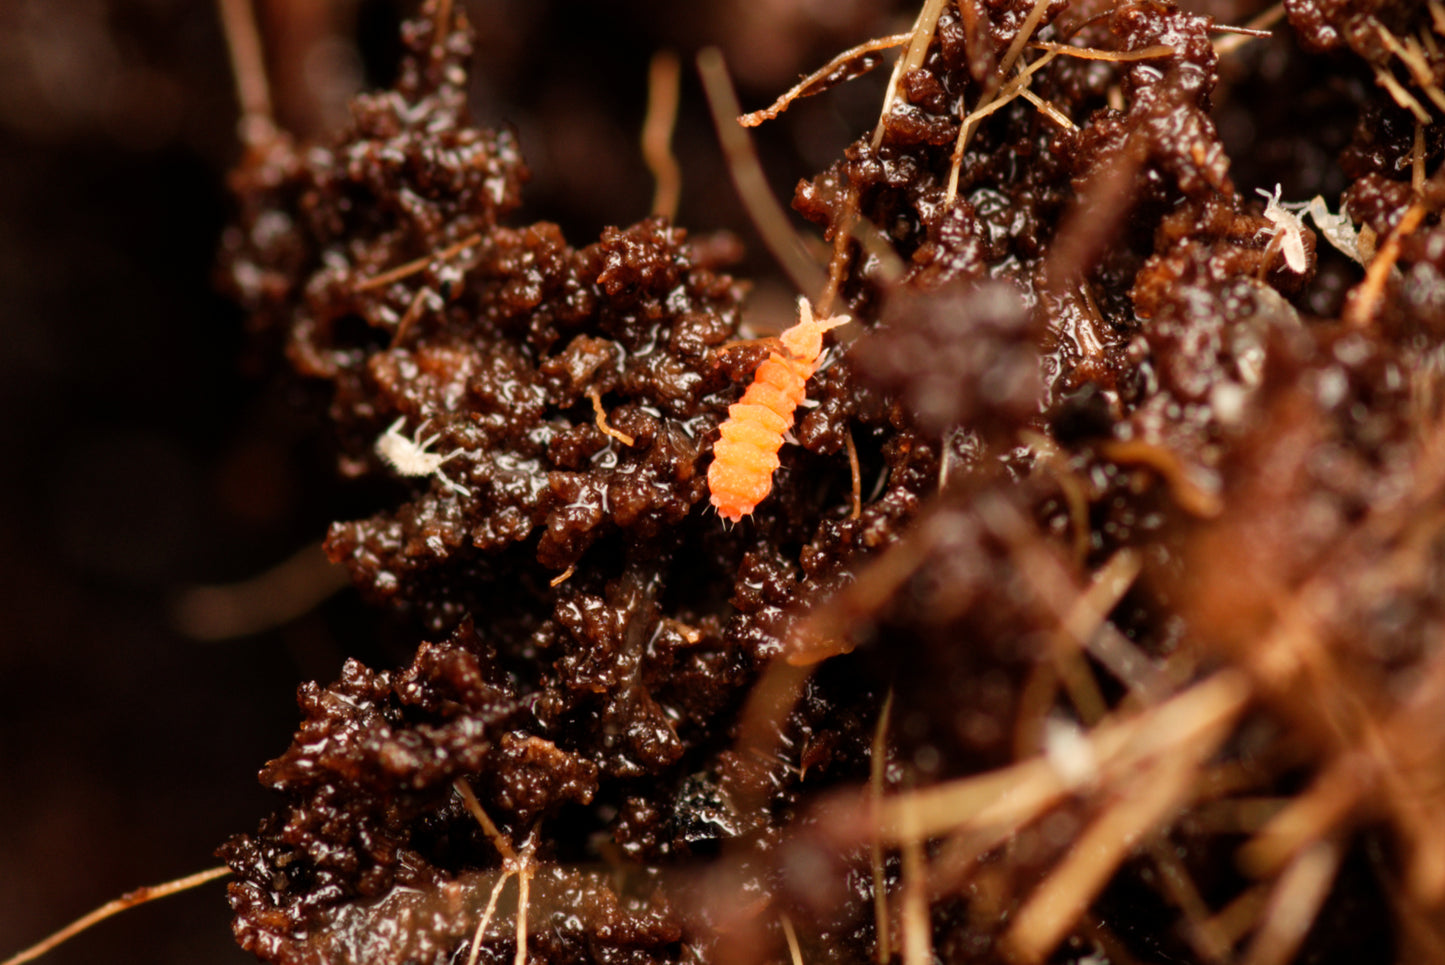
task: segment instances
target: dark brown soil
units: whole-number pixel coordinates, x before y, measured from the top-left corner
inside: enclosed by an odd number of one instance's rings
[[[480,941],[480,961],[512,961],[524,886],[530,961],[759,962],[874,961],[885,942],[896,959],[957,961],[1445,961],[1445,834],[1437,820],[1445,778],[1445,654],[1441,650],[1445,475],[1439,340],[1445,333],[1445,135],[1445,12],[1422,4],[1289,2],[1269,39],[1218,31],[1261,12],[1260,4],[989,0],[944,5],[880,122],[799,183],[792,202],[833,253],[821,310],[851,315],[815,377],[768,497],[736,527],[709,510],[706,472],[717,430],[769,348],[744,344],[754,262],[717,218],[648,219],[592,232],[531,219],[525,129],[474,122],[474,28],[431,2],[400,28],[404,51],[391,88],[358,97],[335,134],[254,142],[231,178],[238,213],[222,239],[221,285],[247,312],[252,357],[291,389],[357,509],[333,512],[324,546],[381,624],[340,626],[340,679],[301,686],[301,723],[288,749],[261,771],[276,812],[222,848],[240,947],[277,963],[466,961],[489,897],[506,894]],[[856,96],[845,86],[770,123],[788,131],[820,103]],[[377,443],[395,431],[428,445],[388,460]],[[1006,84],[1016,63],[1031,72],[1029,101]],[[986,800],[970,797],[991,772],[1009,776]],[[1309,217],[1279,204],[1322,196]],[[956,791],[941,813],[928,795]]]

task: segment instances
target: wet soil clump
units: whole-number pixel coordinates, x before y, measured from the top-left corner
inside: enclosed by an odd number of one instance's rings
[[[767,498],[734,528],[706,508],[710,446],[769,345],[738,344],[747,286],[726,273],[739,246],[652,217],[574,248],[551,223],[512,226],[528,174],[513,134],[474,127],[463,94],[472,40],[465,18],[429,4],[405,29],[406,54],[395,89],[357,98],[350,127],[326,145],[260,145],[234,175],[240,213],[225,242],[223,273],[257,335],[327,397],[343,475],[387,483],[395,497],[368,518],[333,525],[325,549],[371,603],[410,616],[426,635],[408,666],[376,670],[351,660],[336,683],[301,688],[302,724],[290,749],[261,773],[284,803],[273,817],[225,846],[239,942],[266,962],[499,962],[524,950],[534,961],[762,961],[800,950],[804,960],[860,962],[933,951],[947,960],[1223,960],[1248,947],[1264,960],[1353,961],[1435,946],[1445,890],[1445,839],[1424,815],[1445,765],[1442,606],[1440,307],[1445,304],[1437,85],[1445,66],[1427,14],[1366,3],[1286,3],[1289,39],[1230,41],[1210,15],[1170,4],[992,0],[924,7],[875,129],[796,191],[795,206],[833,245],[830,291],[805,294],[854,320],[813,379]],[[1239,182],[1224,135],[1263,61],[1247,45],[1263,45],[1324,85],[1336,49],[1392,83],[1334,85],[1330,128],[1269,131],[1270,151],[1320,157],[1306,142],[1347,144],[1335,166],[1299,171],[1290,191]],[[1292,901],[1315,924],[1289,931],[1275,909]]]

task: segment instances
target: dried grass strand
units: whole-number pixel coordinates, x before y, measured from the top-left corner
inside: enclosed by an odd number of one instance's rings
[[[435,13],[433,34],[432,55],[434,59],[439,59],[444,51],[446,41],[451,29],[452,19],[452,0],[439,0]]]
[[[813,670],[812,666],[798,666],[784,659],[774,659],[765,668],[749,692],[740,715],[735,746],[741,753],[756,754],[773,759],[777,758],[776,749],[782,739],[782,724],[791,712]],[[740,811],[763,806],[759,801],[745,799],[734,802]]]
[[[1007,105],[1025,90],[1034,73],[1046,66],[1060,54],[1051,50],[1026,65],[1017,76],[1004,83],[994,92],[985,94],[979,105],[962,119],[959,133],[950,162],[950,170],[944,205],[951,204],[956,197],[962,162],[971,136],[979,121]]]
[[[1411,183],[1412,191],[1418,196],[1423,192],[1426,176],[1425,166],[1426,154],[1426,148],[1424,135],[1425,125],[1416,120],[1411,156]]]
[[[1180,507],[1194,516],[1206,519],[1215,518],[1223,512],[1224,504],[1215,479],[1185,462],[1174,450],[1164,445],[1138,438],[1126,440],[1109,440],[1101,449],[1106,458],[1121,465],[1142,465],[1159,474],[1168,486],[1171,496]]]
[[[1006,78],[1025,47],[1029,42],[1048,8],[1053,0],[1035,0],[1034,4],[1006,51],[999,65],[998,76]]]
[[[1093,723],[1102,718],[1107,706],[1085,663],[1077,658],[1079,652],[1090,650],[1089,643],[1105,624],[1108,616],[1135,581],[1142,565],[1137,553],[1123,549],[1113,555],[1096,573],[1089,587],[1077,596],[1064,615],[1056,638],[1064,647],[1056,647],[1055,653],[1075,654],[1074,663],[1078,665],[1072,676],[1085,675],[1090,687],[1086,692],[1076,690],[1077,683],[1069,689],[1084,723]],[[1143,688],[1150,703],[1156,703],[1165,697],[1157,683],[1146,679]],[[1063,667],[1059,667],[1061,677],[1068,687],[1070,674]]]
[[[1422,30],[1419,35],[1419,39],[1426,53],[1427,57],[1432,59],[1438,57],[1440,53],[1440,49],[1433,36],[1429,31]]]
[[[912,576],[928,557],[935,538],[925,516],[914,528],[863,567],[855,581],[805,615],[790,627],[783,649],[783,659],[794,666],[807,666],[851,650],[853,645],[847,638],[848,630],[857,616],[876,613],[897,590]]]
[[[853,219],[847,227],[845,234],[856,240],[865,252],[875,260],[877,267],[877,277],[884,287],[891,287],[902,282],[907,272],[907,266],[884,234],[872,222],[865,219]]]
[[[390,343],[390,349],[398,347],[423,313],[429,294],[428,290],[423,287],[417,291],[398,324]]]
[[[1403,962],[1445,962],[1445,922],[1437,908],[1420,908],[1404,894],[1383,867],[1381,857],[1377,854],[1372,857],[1379,871],[1378,880],[1391,902],[1400,930],[1400,951],[1396,960]]]
[[[1074,122],[1060,111],[1050,102],[1044,100],[1027,88],[1021,88],[1019,92],[1021,96],[1047,117],[1066,131],[1077,132],[1078,128]]]
[[[1420,735],[1429,733],[1445,699],[1445,655],[1436,655],[1428,672],[1406,701],[1404,708],[1382,723],[1368,717],[1336,738],[1341,750],[1309,787],[1279,810],[1238,853],[1239,865],[1259,877],[1277,873],[1317,841],[1343,833],[1368,797],[1392,818],[1404,842],[1410,892],[1428,906],[1438,904],[1445,891],[1445,835],[1434,809],[1427,802],[1429,791],[1421,789],[1406,761],[1421,750],[1426,760],[1435,759],[1439,749],[1420,745]],[[1346,690],[1345,684],[1330,684],[1333,689]]]
[[[1417,41],[1413,38],[1409,38],[1403,43],[1391,31],[1378,21],[1373,21],[1376,31],[1383,45],[1389,52],[1401,60],[1411,78],[1439,110],[1445,111],[1445,96],[1435,82],[1432,69]],[[1418,114],[1416,119],[1423,123],[1428,123],[1428,118],[1420,118]]]
[[[1093,585],[1084,593],[1095,592],[1095,597],[1080,610],[1079,593],[1071,576],[1052,553],[1043,547],[1030,521],[1005,501],[989,501],[986,517],[993,529],[1008,546],[1018,568],[1031,582],[1041,600],[1051,609],[1063,632],[1068,634],[1077,649],[1086,650],[1121,680],[1145,705],[1160,703],[1173,688],[1156,664],[1103,619],[1118,601],[1108,602],[1111,593],[1123,594],[1137,574],[1139,561],[1131,555],[1115,556],[1100,570]],[[1070,690],[1077,702],[1081,692]]]
[[[1376,79],[1380,86],[1384,87],[1398,105],[1407,110],[1421,123],[1430,123],[1430,115],[1415,97],[1384,67],[1376,66],[1374,70]]]
[[[1233,948],[1258,924],[1268,903],[1271,889],[1268,881],[1250,887],[1240,893],[1210,919],[1209,927]]]
[[[848,247],[858,225],[865,222],[858,216],[858,188],[850,182],[846,192],[842,209],[832,226],[834,233],[832,252],[827,267],[826,284],[816,303],[817,312],[824,317],[831,314],[833,303],[844,280],[848,262]]]
[[[1138,553],[1130,549],[1120,549],[1094,572],[1094,580],[1077,599],[1069,610],[1062,627],[1069,638],[1081,646],[1095,634],[1139,576],[1144,564]],[[1157,693],[1156,698],[1162,698],[1162,693]]]
[[[534,865],[531,859],[530,844],[521,866],[516,871],[519,883],[518,906],[515,929],[516,941],[516,950],[514,965],[525,965],[527,953],[528,914],[530,895],[530,883],[534,873]]]

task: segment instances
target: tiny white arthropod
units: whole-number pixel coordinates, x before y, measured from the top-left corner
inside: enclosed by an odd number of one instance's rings
[[[1280,203],[1281,186],[1277,184],[1273,194],[1261,188],[1256,191],[1268,200],[1264,215],[1273,225],[1272,235],[1280,240],[1281,250],[1286,264],[1292,272],[1304,273],[1309,266],[1303,233],[1305,229],[1301,217]]]
[[[1308,202],[1280,202],[1281,187],[1277,184],[1273,195],[1263,189],[1255,190],[1267,200],[1265,216],[1274,225],[1273,235],[1281,237],[1281,246],[1287,266],[1295,272],[1304,272],[1307,262],[1303,238],[1303,219],[1306,215],[1313,220],[1321,235],[1335,248],[1362,266],[1366,261],[1360,249],[1359,234],[1349,216],[1342,211],[1333,214],[1322,196],[1317,195]]]
[[[1324,237],[1337,249],[1350,258],[1363,266],[1366,262],[1360,250],[1359,234],[1349,216],[1342,210],[1338,213],[1331,213],[1322,196],[1317,195],[1308,202],[1286,205],[1286,207],[1298,209],[1310,216]]]
[[[405,415],[397,419],[376,442],[375,449],[378,455],[398,473],[404,476],[417,477],[435,475],[446,487],[463,496],[470,496],[470,490],[448,478],[442,470],[442,464],[465,451],[459,448],[444,456],[429,451],[429,447],[439,438],[439,433],[423,440],[422,435],[430,420],[422,423],[410,439],[400,432],[405,420]]]

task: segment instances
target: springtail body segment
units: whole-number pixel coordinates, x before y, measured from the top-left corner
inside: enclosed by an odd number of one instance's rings
[[[822,350],[822,334],[851,320],[845,314],[816,320],[807,298],[799,297],[799,322],[778,336],[782,351],[774,351],[757,369],[752,382],[739,402],[729,406],[729,416],[720,429],[721,436],[713,448],[714,458],[707,475],[712,504],[722,517],[736,523],[751,512],[771,491],[773,474],[780,464],[778,453],[784,443],[784,435],[793,425],[795,409],[806,399],[806,382],[817,369]]]

